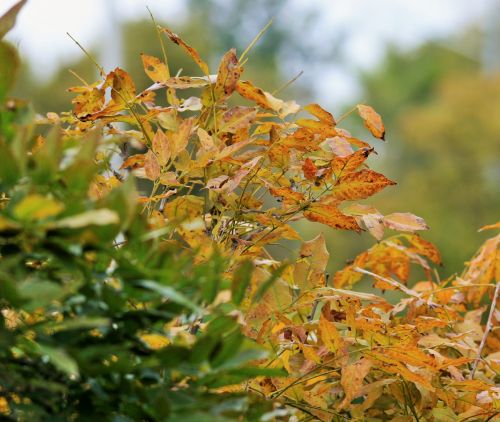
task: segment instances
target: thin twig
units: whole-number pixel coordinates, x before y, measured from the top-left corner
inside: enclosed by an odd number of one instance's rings
[[[381,276],[372,272],[366,270],[355,266],[354,271],[367,275],[371,276],[387,283],[399,289],[410,296],[415,297],[419,299],[421,299],[421,295],[420,295],[416,292],[408,288],[395,280]]]
[[[478,351],[478,354],[474,362],[472,370],[470,374],[470,379],[473,379],[479,362],[481,359],[482,352],[485,345],[488,334],[492,330],[493,326],[493,316],[496,308],[496,304],[498,297],[500,289],[500,283],[497,283],[495,289],[486,326]]]
[[[150,15],[152,21],[155,27],[156,32],[159,40],[163,56],[165,65],[166,65],[167,77],[170,78],[170,73],[167,54],[165,46],[159,27],[156,22],[154,16],[149,8],[150,7],[146,7]]]
[[[103,67],[99,64],[87,50],[74,38],[71,34],[67,32],[67,34],[77,45],[83,52],[91,61],[96,66],[99,71],[101,76],[105,76],[106,74]]]
[[[275,95],[284,90],[298,79],[304,72],[302,69],[298,74],[291,79],[279,88],[273,91],[271,95]]]
[[[239,61],[240,65],[241,65],[245,57],[248,53],[258,41],[266,31],[272,23],[274,19],[270,19],[269,21],[264,27],[255,37],[241,55],[239,59]]]

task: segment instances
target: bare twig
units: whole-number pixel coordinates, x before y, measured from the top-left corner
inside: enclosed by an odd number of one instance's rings
[[[488,334],[492,330],[493,326],[493,316],[496,308],[496,304],[498,297],[500,289],[500,283],[497,283],[495,289],[492,302],[491,304],[488,318],[484,333],[478,350],[478,354],[474,362],[470,375],[470,379],[473,379],[479,362],[481,359],[482,352],[485,345]]]
[[[415,297],[419,299],[421,299],[421,295],[416,292],[415,291],[408,288],[401,283],[400,283],[395,280],[381,276],[372,272],[366,270],[358,267],[357,266],[354,270],[354,271],[367,275],[371,276],[387,283],[393,286],[402,291],[410,296]]]

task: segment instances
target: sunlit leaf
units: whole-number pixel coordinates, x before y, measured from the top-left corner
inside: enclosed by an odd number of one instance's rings
[[[160,83],[165,83],[170,77],[169,71],[165,63],[156,57],[144,54],[141,54],[142,63],[143,63],[144,70],[147,75],[153,82]]]
[[[385,129],[384,125],[380,116],[372,107],[366,105],[358,104],[357,109],[359,114],[363,120],[366,127],[367,127],[374,137],[384,140],[385,136]]]
[[[223,57],[219,66],[217,81],[214,88],[214,92],[217,99],[222,100],[227,98],[235,91],[237,83],[241,75],[243,69],[239,64],[235,49],[230,49]]]
[[[335,205],[326,205],[318,203],[312,203],[304,213],[304,217],[311,221],[325,224],[337,229],[353,230],[359,232],[361,230],[354,217],[343,214]]]
[[[16,205],[13,211],[13,214],[16,219],[24,221],[32,221],[41,220],[58,215],[64,208],[63,204],[53,198],[44,196],[37,194],[34,194],[27,196],[20,202]]]
[[[104,208],[93,210],[83,212],[83,213],[68,217],[62,219],[53,224],[55,227],[62,228],[68,228],[75,229],[85,227],[91,225],[96,225],[100,226],[114,224],[118,224],[120,220],[118,214],[114,211]]]
[[[334,197],[339,200],[352,200],[363,199],[369,197],[388,186],[397,184],[381,174],[371,170],[360,170],[362,171],[347,174],[339,179],[335,185],[333,192]]]
[[[387,215],[383,218],[383,222],[386,227],[396,230],[405,231],[429,230],[429,228],[423,219],[410,213],[394,213]]]

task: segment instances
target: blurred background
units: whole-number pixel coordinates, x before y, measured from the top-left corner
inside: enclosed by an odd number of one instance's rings
[[[93,53],[107,71],[119,66],[129,70],[140,89],[150,85],[142,69],[139,52],[161,56],[160,47],[146,5],[159,23],[174,30],[197,49],[215,67],[223,53],[233,46],[241,52],[269,19],[274,18],[274,23],[251,53],[244,77],[271,92],[303,70],[304,75],[279,95],[285,99],[295,98],[299,103],[318,102],[338,116],[360,101],[370,104],[383,116],[387,131],[387,143],[371,140],[379,154],[371,159],[371,167],[399,183],[370,199],[383,213],[410,211],[424,218],[432,229],[423,235],[438,245],[444,257],[443,277],[457,272],[489,233],[476,233],[481,226],[498,221],[500,206],[500,0],[426,0],[412,1],[390,0],[130,0],[30,0],[19,16],[17,27],[6,37],[18,47],[24,60],[24,68],[14,95],[33,99],[38,113],[69,110],[71,97],[64,89],[79,83],[67,70],[71,68],[90,82],[97,76],[94,67],[68,36],[67,31]],[[361,235],[326,230],[333,270],[340,268],[346,261],[375,242],[367,233]],[[196,74],[197,68],[173,45],[168,51],[170,66],[187,74]],[[344,123],[355,135],[369,139],[368,135],[353,115]],[[306,226],[301,230],[307,240],[317,232],[318,227]],[[0,0],[0,15],[14,4],[16,0]]]

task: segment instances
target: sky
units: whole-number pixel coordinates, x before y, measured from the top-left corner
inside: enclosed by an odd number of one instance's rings
[[[344,31],[343,50],[347,52],[347,63],[316,66],[309,62],[307,72],[317,80],[327,80],[319,91],[320,97],[334,95],[343,100],[348,100],[358,94],[353,69],[366,69],[377,64],[383,57],[386,46],[390,43],[406,47],[415,46],[429,39],[443,37],[473,22],[481,22],[490,4],[498,0],[292,0],[284,15],[275,17],[276,21],[287,24],[293,24],[293,20],[309,9],[319,10],[319,21],[303,36],[320,40],[325,31]],[[27,6],[21,11],[17,25],[7,38],[18,46],[22,56],[33,62],[41,78],[47,77],[62,63],[67,63],[81,56],[81,52],[65,33],[69,32],[84,45],[91,46],[98,42],[112,43],[116,20],[138,19],[147,16],[147,5],[160,22],[186,19],[188,15],[184,0],[29,0]],[[17,0],[0,0],[0,14],[14,4]],[[107,56],[107,68],[116,66],[119,57]]]

